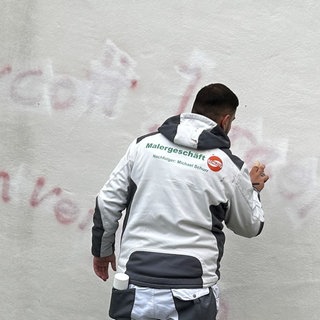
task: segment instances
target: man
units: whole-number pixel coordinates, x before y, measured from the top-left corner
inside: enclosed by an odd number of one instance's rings
[[[105,282],[109,276],[108,269],[109,265],[116,271],[116,260],[114,252],[115,235],[122,213],[126,208],[117,270],[129,276],[130,284],[127,290],[113,290],[109,314],[113,319],[170,319],[175,320],[215,319],[217,312],[219,269],[224,247],[225,237],[223,231],[223,223],[237,234],[246,237],[256,237],[262,230],[264,218],[259,195],[269,177],[264,172],[265,165],[259,163],[249,171],[244,163],[230,152],[230,141],[228,136],[239,102],[235,94],[225,85],[216,83],[206,86],[198,92],[191,113],[186,113],[169,118],[159,128],[157,132],[140,137],[132,143],[104,186],[97,197],[92,234],[93,271]]]

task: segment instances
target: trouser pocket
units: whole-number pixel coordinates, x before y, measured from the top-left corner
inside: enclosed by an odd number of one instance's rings
[[[113,288],[111,298],[109,312],[109,316],[114,319],[120,320],[124,320],[131,319],[131,313],[133,308],[135,297],[135,289],[118,290]]]
[[[207,320],[216,320],[217,310],[216,299],[211,287],[208,294],[194,300],[182,300],[176,297],[173,297],[176,309],[179,316],[179,320],[192,320],[196,319]]]

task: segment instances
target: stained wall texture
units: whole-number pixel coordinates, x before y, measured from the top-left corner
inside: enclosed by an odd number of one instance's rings
[[[95,196],[130,142],[137,136],[153,131],[166,117],[190,110],[196,92],[204,85],[214,82],[223,82],[237,93],[241,103],[230,135],[234,153],[241,157],[251,166],[256,159],[265,162],[270,179],[262,195],[266,218],[265,231],[256,239],[243,239],[226,230],[227,240],[222,266],[220,313],[219,320],[290,320],[319,319],[320,309],[320,243],[319,128],[320,73],[319,58],[320,1],[312,0],[241,0],[237,1],[207,0],[126,0],[120,1],[98,0],[24,0],[2,0],[0,14],[0,237],[0,306],[1,318],[11,320],[75,319],[80,320],[106,319],[111,282],[103,283],[93,273],[91,265],[90,232]]]

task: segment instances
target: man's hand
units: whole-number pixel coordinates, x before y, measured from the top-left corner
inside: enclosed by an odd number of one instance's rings
[[[109,267],[109,263],[110,263],[113,270],[116,271],[116,259],[114,254],[111,255],[106,257],[93,257],[93,267],[95,274],[99,277],[104,281],[106,281],[109,277],[108,269]]]
[[[252,183],[253,187],[259,191],[260,192],[264,187],[265,182],[269,179],[269,176],[265,174],[264,169],[265,169],[265,165],[259,162],[256,162],[250,172],[250,176]]]

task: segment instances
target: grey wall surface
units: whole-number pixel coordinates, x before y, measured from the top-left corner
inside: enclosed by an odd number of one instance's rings
[[[320,236],[319,137],[320,58],[319,30],[320,2],[313,0],[296,1],[280,0],[198,1],[184,0],[125,0],[121,1],[89,0],[52,1],[40,0],[2,0],[0,14],[0,210],[1,214],[0,235],[0,297],[1,318],[11,320],[74,319],[81,320],[106,319],[112,279],[104,284],[92,272],[90,248],[90,229],[95,196],[134,137],[153,131],[166,117],[190,110],[196,92],[204,85],[214,82],[223,82],[237,93],[241,103],[230,135],[234,152],[251,166],[256,159],[265,162],[270,179],[262,195],[266,218],[265,231],[256,239],[243,239],[226,230],[227,240],[222,266],[220,320],[290,320],[320,319],[320,255],[318,247]]]

